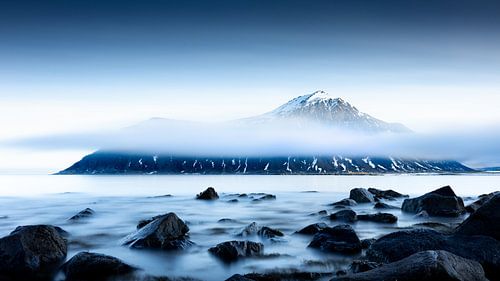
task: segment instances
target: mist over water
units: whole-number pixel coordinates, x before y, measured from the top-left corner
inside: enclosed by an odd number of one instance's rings
[[[112,255],[141,268],[148,274],[174,276],[190,276],[209,281],[221,281],[236,273],[293,268],[308,271],[332,272],[350,264],[350,257],[324,253],[306,248],[312,237],[293,234],[311,223],[324,222],[331,226],[338,224],[314,213],[323,210],[335,212],[329,204],[348,197],[350,188],[359,187],[389,189],[412,195],[419,195],[449,183],[459,196],[475,196],[497,190],[500,186],[500,175],[477,175],[433,176],[429,175],[415,176],[405,175],[371,176],[190,176],[186,175],[166,176],[0,176],[0,236],[6,235],[20,225],[37,224],[50,224],[59,226],[70,233],[68,258],[80,251],[90,251]],[[190,226],[190,239],[197,244],[183,252],[169,252],[131,249],[120,245],[121,239],[134,231],[138,221],[173,211]],[[224,264],[208,253],[208,248],[225,241],[239,239],[234,235],[251,222],[281,230],[285,235],[279,242],[272,242],[251,236],[246,238],[264,243],[264,253],[281,255],[260,259],[244,259],[232,264]],[[428,221],[441,221],[441,218],[417,219],[398,210],[386,210],[400,218],[396,225],[384,225],[365,222],[353,223],[354,228],[361,239],[376,237],[419,222]],[[237,197],[237,193],[255,193],[260,192],[276,194],[277,200],[255,202]],[[220,199],[213,202],[195,200],[195,195],[209,186],[214,186],[219,193]],[[68,218],[86,208],[93,208],[95,215],[79,222],[69,222]],[[353,208],[358,214],[375,212],[372,204],[361,204]],[[460,217],[455,219],[443,219],[447,222],[459,222],[465,218]],[[224,217],[235,221],[225,223],[217,222]],[[386,202],[398,206],[402,200]],[[234,203],[227,202],[236,197],[240,202]],[[475,198],[465,198],[466,204]]]

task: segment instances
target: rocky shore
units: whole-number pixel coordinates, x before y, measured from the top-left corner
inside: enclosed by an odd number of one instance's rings
[[[324,253],[338,255],[349,261],[349,266],[335,266],[334,270],[309,271],[293,268],[261,272],[251,270],[230,276],[226,281],[338,280],[500,280],[500,192],[481,195],[471,205],[465,205],[463,199],[456,195],[451,187],[446,186],[414,198],[391,190],[356,188],[351,190],[348,198],[330,204],[327,210],[320,210],[325,206],[318,206],[317,218],[319,222],[309,225],[297,225],[295,231],[284,231],[269,225],[261,225],[253,221],[235,233],[232,240],[220,241],[203,250],[215,259],[229,266],[246,259],[271,259],[280,254],[266,252],[266,243],[287,243],[286,238],[295,235],[302,236],[309,241],[308,248]],[[62,280],[72,281],[119,280],[156,281],[167,280],[199,280],[189,277],[190,272],[185,272],[185,277],[154,276],[133,264],[103,253],[82,251],[69,257],[68,247],[73,241],[72,233],[54,225],[28,225],[17,227],[8,235],[0,239],[0,281],[15,280],[39,280],[43,281]],[[189,224],[172,211],[138,221],[135,231],[115,242],[138,251],[184,252],[204,241],[193,240]],[[444,220],[464,216],[464,220],[459,225],[433,222],[425,222],[381,236],[361,239],[353,226],[360,222],[369,222],[383,227],[397,223],[399,218],[388,211],[400,209],[402,213],[424,219],[438,217]],[[224,200],[228,205],[228,215],[232,205],[244,200],[257,204],[270,204],[278,198],[274,195],[265,193],[220,195],[211,187],[193,197],[193,200],[216,201]],[[86,208],[67,219],[71,224],[93,219],[97,212],[90,208]],[[373,206],[372,213],[358,213],[352,208],[359,205]],[[220,217],[219,223],[232,223],[232,219]],[[399,200],[403,200],[401,206],[395,204]]]

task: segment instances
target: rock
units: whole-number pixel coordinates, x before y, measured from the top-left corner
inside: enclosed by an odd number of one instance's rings
[[[223,218],[217,221],[220,223],[239,223],[239,221],[233,219],[227,218]]]
[[[455,228],[449,225],[441,223],[433,222],[425,222],[423,223],[418,223],[413,225],[412,227],[417,228],[423,228],[432,229],[438,232],[446,234],[451,234],[453,233]]]
[[[348,225],[338,225],[332,228],[328,227],[322,230],[315,234],[312,240],[309,245],[309,247],[316,248],[328,252],[335,252],[347,254],[353,254],[358,253],[362,250],[361,242],[352,227]]]
[[[354,211],[350,210],[342,210],[330,215],[330,219],[333,220],[338,220],[344,222],[355,222],[357,219],[357,215]]]
[[[370,203],[375,202],[375,200],[374,195],[364,188],[355,188],[351,190],[350,193],[349,199],[351,199],[358,203]]]
[[[208,187],[207,189],[196,196],[196,199],[201,200],[215,200],[219,198],[218,194],[217,193],[213,187]]]
[[[55,227],[48,225],[31,225],[27,226],[22,226],[18,227],[7,236],[0,239],[0,280],[31,280],[40,280],[51,279],[58,267],[63,263],[67,253],[67,244],[61,234]]]
[[[402,206],[402,211],[416,214],[420,212],[425,211],[431,216],[457,217],[465,212],[464,204],[461,198],[456,196],[450,186],[446,186],[416,198],[409,199],[405,199]]]
[[[376,202],[378,203],[375,203],[374,208],[377,209],[400,209],[399,207],[390,205],[385,203],[380,202]]]
[[[378,280],[393,281],[407,281],[428,280],[451,281],[485,281],[487,280],[480,264],[474,261],[470,260],[464,258],[445,251],[422,251],[395,262],[384,265],[368,271],[337,277],[331,280],[346,281]]]
[[[260,243],[248,241],[230,241],[221,243],[209,249],[209,252],[226,262],[232,262],[237,260],[240,258],[245,257],[258,256],[263,254],[264,244]]]
[[[328,227],[325,223],[317,223],[309,225],[298,231],[295,233],[309,235],[313,235],[324,229]]]
[[[240,201],[237,199],[232,199],[227,201],[229,203],[237,203]]]
[[[241,231],[235,236],[239,236],[244,237],[249,236],[256,235],[260,228],[257,224],[256,222],[252,222],[252,223],[248,225]]]
[[[187,248],[193,244],[188,238],[187,234],[189,230],[188,226],[174,213],[168,213],[168,214],[156,217],[149,223],[123,239],[123,245],[128,245],[134,248],[153,248],[167,250],[178,250]]]
[[[414,229],[409,230],[394,232],[380,238],[370,246],[366,253],[368,259],[372,261],[385,263],[397,261],[416,253],[423,251],[434,250],[444,250],[468,259],[474,260],[481,263],[488,277],[491,276],[500,276],[500,242],[491,237],[485,236],[471,236],[455,234],[451,235],[444,234],[428,229]]]
[[[311,281],[318,280],[326,276],[332,275],[328,273],[309,272],[305,272],[294,270],[286,270],[284,271],[280,271],[264,273],[253,273],[242,275],[237,274],[232,276],[225,281]]]
[[[373,194],[376,198],[383,199],[393,200],[397,198],[399,198],[410,197],[407,195],[405,195],[397,192],[393,190],[381,190],[373,188],[368,188],[368,191]]]
[[[264,226],[259,229],[257,233],[258,235],[264,238],[269,238],[267,239],[278,237],[283,237],[284,235],[281,231]]]
[[[357,205],[356,201],[352,200],[353,199],[349,199],[345,198],[347,199],[343,199],[337,202],[330,204],[333,206],[353,206]]]
[[[413,217],[417,218],[428,218],[430,217],[428,213],[426,212],[428,211],[423,210],[425,211],[422,211],[418,213]]]
[[[86,252],[80,252],[63,265],[62,270],[66,276],[66,281],[91,281],[106,280],[109,278],[131,273],[137,269],[114,257],[101,254]]]
[[[361,245],[363,249],[367,249],[377,240],[373,238],[368,238],[370,239],[362,239],[361,241]]]
[[[90,208],[86,208],[70,218],[69,219],[69,220],[74,221],[90,217],[90,216],[94,215],[95,212],[91,209]]]
[[[488,194],[484,194],[478,197],[480,198],[474,202],[470,204],[465,207],[466,211],[470,213],[473,213],[486,202],[494,196],[500,193],[499,191],[498,191]]]
[[[368,271],[376,268],[381,266],[382,264],[380,263],[363,260],[354,260],[351,264],[349,269],[351,273],[358,273]]]
[[[397,217],[391,214],[387,213],[375,213],[377,214],[373,214],[359,215],[357,216],[358,220],[363,221],[368,221],[380,223],[396,223],[398,219]]]
[[[328,214],[329,213],[325,210],[320,210],[322,211],[319,211],[315,213],[310,214],[310,216],[314,216],[319,215],[324,216]]]
[[[255,280],[247,278],[245,276],[238,274],[236,274],[225,280],[226,281],[255,281]]]
[[[461,223],[455,231],[460,234],[471,235],[483,235],[490,236],[500,241],[500,193],[498,193],[492,197],[488,200],[465,220],[462,224]]]
[[[266,194],[258,198],[252,200],[253,202],[257,202],[267,200],[276,200],[276,196],[271,194]]]

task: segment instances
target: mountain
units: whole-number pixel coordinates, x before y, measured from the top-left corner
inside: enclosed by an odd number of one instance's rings
[[[189,127],[190,138],[206,137],[211,128],[206,129],[203,123],[154,118],[123,130],[129,135],[133,135],[135,141],[139,142],[148,136],[158,140],[162,150],[147,153],[132,150],[125,152],[111,148],[101,150],[86,156],[70,167],[60,172],[60,174],[202,174],[368,174],[391,173],[443,173],[470,172],[475,171],[458,162],[451,160],[404,159],[397,157],[376,157],[368,155],[304,155],[299,152],[286,155],[267,153],[265,157],[220,156],[195,156],[191,153],[170,152],[166,141],[158,137],[159,133],[169,128],[169,133],[178,132]],[[261,115],[229,122],[233,126],[248,128],[260,128],[270,124],[275,127],[283,121],[295,131],[302,132],[307,128],[316,126],[325,130],[332,128],[375,136],[380,133],[391,134],[412,133],[409,129],[402,124],[385,122],[360,111],[341,98],[335,98],[323,91],[317,91],[311,94],[297,97],[272,111]],[[190,147],[188,143],[191,139],[169,145],[172,147],[187,146],[181,151],[189,151]]]

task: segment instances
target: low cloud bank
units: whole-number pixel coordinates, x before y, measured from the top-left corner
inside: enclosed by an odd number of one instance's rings
[[[148,121],[132,127],[112,132],[102,132],[45,136],[5,141],[3,145],[42,150],[57,149],[97,149],[130,152],[196,156],[268,156],[313,155],[388,156],[388,155],[406,158],[437,159],[453,159],[477,166],[500,165],[500,127],[475,129],[464,128],[425,134],[416,133],[398,134],[368,134],[319,126],[305,126],[284,122],[269,124],[249,124],[227,123],[209,124],[168,120],[161,119]]]

